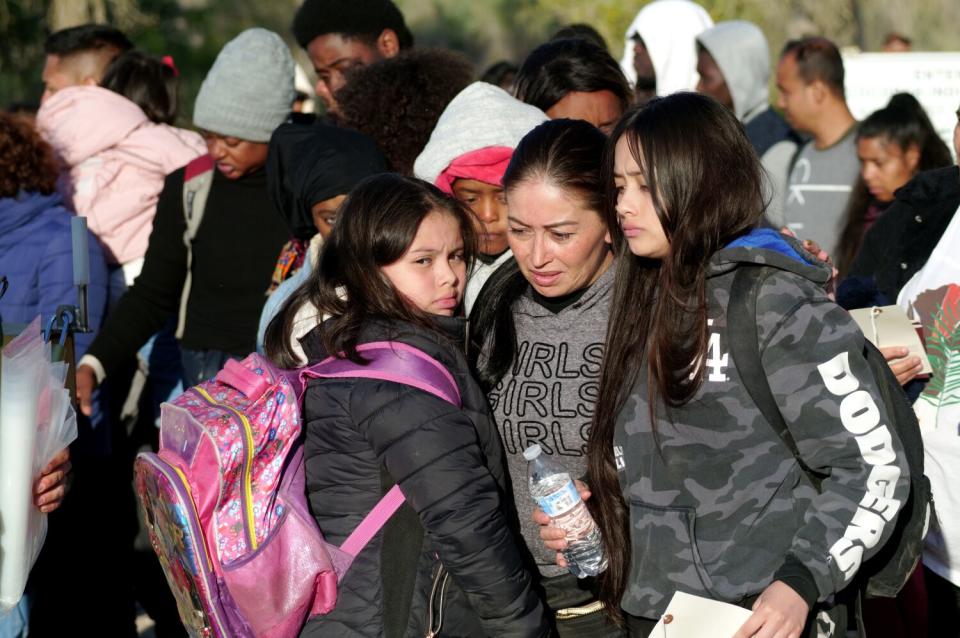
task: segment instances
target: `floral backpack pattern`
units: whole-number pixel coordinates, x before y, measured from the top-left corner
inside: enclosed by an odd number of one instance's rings
[[[360,345],[366,366],[333,357],[299,372],[278,370],[257,353],[240,362],[232,361],[212,380],[196,386],[162,408],[159,452],[139,454],[135,467],[135,485],[142,515],[188,634],[198,637],[294,637],[310,616],[329,612],[336,603],[337,584],[355,557],[405,499],[397,486],[391,489],[340,548],[326,543],[308,508],[304,480],[300,403],[304,381],[310,378],[343,377],[370,377],[411,385],[460,406],[459,389],[449,372],[438,362],[415,348],[390,341]]]

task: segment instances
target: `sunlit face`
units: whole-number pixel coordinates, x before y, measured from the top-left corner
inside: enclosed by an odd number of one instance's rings
[[[249,174],[262,167],[266,164],[269,144],[244,140],[231,136],[225,136],[205,131],[201,133],[207,146],[208,152],[215,161],[217,169],[228,179],[234,180]]]
[[[315,91],[330,113],[336,113],[335,92],[345,85],[345,75],[351,68],[371,64],[383,57],[376,47],[356,38],[345,37],[339,33],[329,33],[314,38],[308,45],[306,49],[318,78]]]
[[[581,197],[545,180],[534,178],[515,185],[508,193],[509,245],[525,278],[537,292],[547,297],[560,297],[586,288],[598,279],[611,264],[610,237],[599,211],[587,208]]]
[[[605,133],[609,134],[622,114],[621,104],[615,94],[607,90],[587,92],[573,91],[567,94],[559,101],[546,111],[546,115],[552,119],[559,119],[563,118],[586,121],[594,125]]]
[[[705,48],[700,48],[698,54],[697,71],[699,75],[699,80],[696,87],[697,92],[711,97],[731,110],[734,110],[734,103],[724,76],[712,55]]]
[[[919,159],[919,149],[914,145],[906,149],[901,149],[899,145],[888,140],[884,137],[860,138],[857,143],[857,153],[861,163],[861,175],[871,195],[880,202],[891,202],[894,198],[894,192],[908,182],[916,172]]]
[[[473,215],[474,226],[480,243],[480,252],[485,255],[494,256],[501,254],[508,248],[507,237],[507,213],[506,198],[502,187],[475,180],[462,178],[454,181],[452,185],[453,194],[457,200],[469,207]]]
[[[464,257],[464,244],[459,223],[452,215],[441,211],[434,211],[427,215],[421,223],[412,243],[401,258],[393,263],[380,268],[395,289],[412,305],[428,314],[452,316],[459,305],[462,298],[466,277],[466,265]]]
[[[777,68],[778,107],[782,110],[785,118],[794,129],[803,132],[812,132],[812,127],[815,121],[816,102],[812,83],[808,85],[800,75],[795,55],[788,54],[782,57]]]
[[[621,228],[624,234],[630,250],[636,256],[654,259],[662,259],[669,255],[669,242],[654,206],[652,196],[641,168],[631,152],[625,135],[618,140],[615,148],[614,179],[617,192],[616,210]]]
[[[82,78],[78,77],[77,69],[70,65],[65,63],[61,63],[61,58],[56,55],[47,55],[42,73],[42,80],[45,86],[41,101],[44,101],[56,92],[68,87],[81,84],[96,84],[97,80],[91,78],[89,82],[84,82]]]
[[[336,222],[339,207],[346,198],[347,194],[343,194],[314,203],[311,208],[311,212],[314,223],[318,231],[323,238],[327,239],[331,233]]]

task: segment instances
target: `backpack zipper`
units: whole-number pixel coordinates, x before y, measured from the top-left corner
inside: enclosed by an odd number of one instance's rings
[[[441,630],[443,618],[443,609],[444,595],[447,582],[449,576],[449,572],[445,572],[443,565],[438,562],[438,571],[434,578],[428,603],[428,630],[424,638],[436,638]],[[439,594],[439,599],[437,607],[437,621],[436,628],[434,628],[434,600],[436,599],[438,583],[440,585]]]
[[[252,428],[247,417],[233,407],[217,401],[201,387],[197,386],[192,390],[211,405],[226,411],[235,416],[240,423],[244,431],[243,443],[244,457],[242,468],[243,488],[241,496],[242,506],[244,510],[243,523],[247,538],[252,550],[256,550],[258,545],[254,529],[254,513],[252,505],[253,498],[252,493],[252,477],[253,449],[254,445]]]
[[[187,500],[192,507],[194,517],[199,524],[200,519],[189,483],[185,475],[179,467],[169,464],[180,480],[187,495]],[[206,542],[197,544],[203,548],[203,557],[209,570],[213,572],[213,565],[206,547]]]

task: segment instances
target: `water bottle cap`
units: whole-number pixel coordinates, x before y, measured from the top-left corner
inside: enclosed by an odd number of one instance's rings
[[[540,456],[542,450],[539,444],[535,444],[530,446],[523,451],[523,456],[527,461],[531,461],[535,459]]]

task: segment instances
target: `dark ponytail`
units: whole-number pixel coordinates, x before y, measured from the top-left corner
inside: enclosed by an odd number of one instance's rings
[[[596,127],[584,121],[559,119],[546,122],[536,127],[521,140],[504,175],[503,182],[509,204],[511,190],[523,183],[537,179],[554,184],[580,200],[585,208],[602,215],[604,199],[601,177],[601,165],[606,138]],[[530,286],[514,259],[497,269],[485,285],[474,305],[471,315],[471,362],[482,387],[488,393],[506,373],[516,357],[517,344],[512,307]]]

